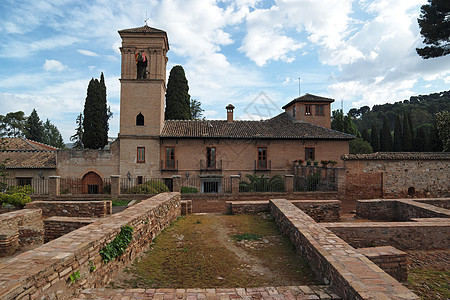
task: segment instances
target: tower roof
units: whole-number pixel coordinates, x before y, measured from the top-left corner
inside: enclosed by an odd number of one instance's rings
[[[146,25],[143,25],[145,26],[133,28],[120,30],[117,32],[122,33],[158,33],[162,33],[166,34],[166,32],[162,30],[150,27]]]
[[[312,94],[308,94],[308,93],[304,95],[296,98],[291,101],[287,104],[282,107],[282,109],[285,109],[293,104],[298,102],[302,103],[307,102],[316,103],[321,102],[330,103],[334,102],[334,99],[318,96]]]

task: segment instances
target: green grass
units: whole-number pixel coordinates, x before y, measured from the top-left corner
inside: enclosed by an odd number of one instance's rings
[[[127,206],[131,201],[132,200],[112,200],[112,206]]]
[[[254,240],[259,240],[263,237],[261,235],[252,233],[243,233],[245,234],[241,234],[233,235],[233,238],[238,241],[247,240],[251,241]]]
[[[408,278],[407,287],[411,289],[415,293],[423,299],[429,300],[440,299],[450,299],[450,271],[441,271],[426,269],[414,269],[408,271]]]

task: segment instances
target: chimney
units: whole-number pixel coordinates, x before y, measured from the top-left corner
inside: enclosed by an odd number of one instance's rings
[[[233,122],[233,111],[235,107],[231,104],[230,103],[227,107],[226,105],[227,113],[227,122]]]

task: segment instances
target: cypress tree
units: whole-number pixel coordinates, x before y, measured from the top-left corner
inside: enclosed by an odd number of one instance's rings
[[[190,104],[190,99],[188,82],[185,76],[184,70],[182,66],[177,65],[171,69],[168,81],[166,95],[166,100],[165,119],[168,120],[175,119],[182,120],[187,119],[191,119]]]
[[[414,145],[415,151],[420,152],[424,152],[426,151],[427,143],[427,137],[425,131],[423,127],[418,127],[416,131],[416,133],[414,141]]]
[[[430,138],[428,139],[427,150],[427,151],[434,152],[441,152],[443,149],[443,144],[441,139],[440,139],[438,130],[436,124],[433,124],[433,125],[430,131]]]
[[[410,152],[414,150],[413,147],[413,138],[411,134],[410,126],[410,122],[408,121],[408,117],[406,113],[404,113],[403,120],[403,124],[402,143],[402,147],[403,151],[408,152]]]
[[[380,151],[380,147],[379,138],[376,126],[375,124],[372,124],[371,135],[371,145],[374,153]]]
[[[362,136],[363,140],[364,140],[369,143],[370,143],[370,137],[369,133],[367,129],[364,129],[362,133]]]
[[[26,120],[25,125],[25,136],[27,139],[39,142],[43,142],[43,126],[42,122],[39,117],[37,112],[34,108],[30,115]]]
[[[402,150],[402,128],[401,124],[400,115],[397,114],[395,123],[394,134],[393,151],[397,152],[401,152]]]
[[[380,136],[380,145],[381,151],[387,152],[391,152],[393,148],[392,138],[389,126],[389,122],[386,116],[385,116],[383,120],[383,125]]]

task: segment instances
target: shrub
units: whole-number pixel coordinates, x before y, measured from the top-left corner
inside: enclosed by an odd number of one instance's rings
[[[251,182],[241,181],[239,183],[239,191],[242,192],[284,192],[284,180],[280,175],[276,175],[269,179],[263,175],[260,177],[250,174],[246,174],[246,176]]]
[[[27,194],[18,192],[20,193],[9,194],[7,193],[0,195],[0,202],[3,204],[8,204],[12,205],[16,207],[24,207],[26,203],[32,202],[31,201],[31,199]]]
[[[142,184],[129,188],[126,192],[128,194],[156,194],[166,192],[170,192],[169,188],[163,183],[157,180],[149,180]]]
[[[159,193],[170,192],[169,188],[163,183],[161,181],[155,180],[150,180],[146,182],[145,181],[145,185],[151,186],[157,193]]]
[[[320,183],[321,177],[320,173],[316,173],[311,175],[306,178],[306,189],[309,191],[313,191],[317,190],[317,185]]]
[[[194,187],[182,186],[181,189],[181,193],[184,194],[191,194],[198,193],[198,189]]]
[[[34,189],[30,186],[32,185],[27,185],[23,186],[12,186],[8,187],[7,192],[9,194],[20,193],[24,193],[28,195],[34,193]]]

